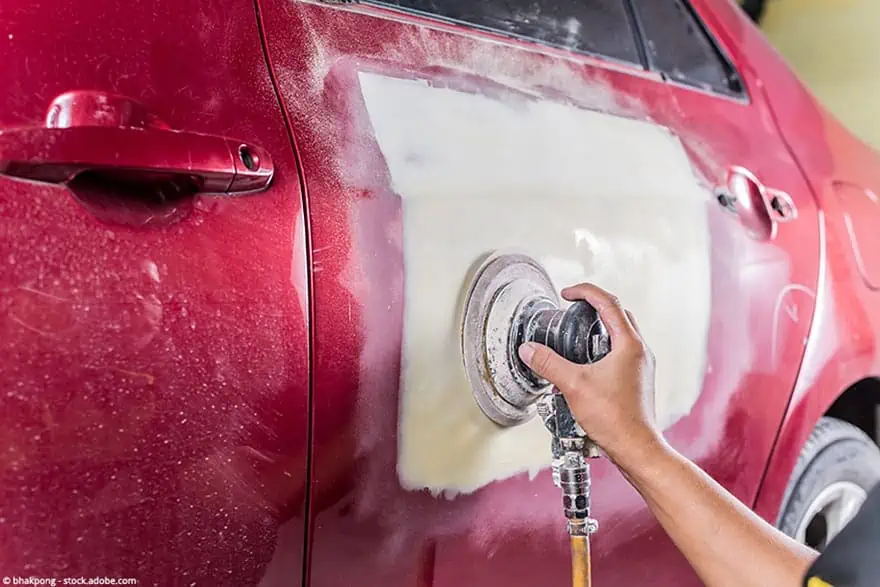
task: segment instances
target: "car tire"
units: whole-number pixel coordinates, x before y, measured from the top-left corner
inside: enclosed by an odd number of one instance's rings
[[[820,551],[852,517],[858,510],[870,489],[880,481],[880,450],[866,434],[851,424],[834,418],[823,417],[813,430],[800,455],[788,485],[776,527],[788,535]]]
[[[766,0],[740,0],[739,4],[746,13],[755,23],[759,23],[764,13],[766,6]]]

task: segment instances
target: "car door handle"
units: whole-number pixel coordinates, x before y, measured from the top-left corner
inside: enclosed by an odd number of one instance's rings
[[[160,129],[93,127],[68,128],[24,128],[0,131],[0,173],[8,176],[50,183],[64,183],[86,171],[125,173],[127,178],[150,180],[167,176],[186,176],[192,180],[196,192],[218,192],[227,193],[250,192],[268,187],[273,174],[273,166],[268,156],[257,147],[222,137]]]
[[[171,178],[186,178],[194,192],[227,193],[248,193],[266,188],[272,180],[274,169],[270,156],[257,146],[225,137],[173,130],[142,113],[140,105],[123,97],[109,96],[94,92],[74,92],[58,97],[50,108],[46,126],[0,130],[0,174],[18,178],[55,184],[68,182],[84,172],[124,176],[129,181],[153,181]]]
[[[779,224],[794,221],[797,217],[797,209],[790,195],[784,191],[766,187],[753,173],[744,167],[733,166],[727,172],[724,184],[715,189],[717,202],[728,211],[736,215],[740,222],[753,237],[760,240],[767,240],[775,237]]]

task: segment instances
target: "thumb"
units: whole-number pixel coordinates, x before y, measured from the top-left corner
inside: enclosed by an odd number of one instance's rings
[[[578,366],[559,355],[547,346],[536,343],[530,342],[521,345],[518,350],[520,358],[531,370],[557,387],[568,387],[568,383],[572,381],[577,373]]]

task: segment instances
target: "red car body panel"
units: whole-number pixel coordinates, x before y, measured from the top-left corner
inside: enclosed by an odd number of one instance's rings
[[[88,90],[127,96],[174,130],[216,135],[258,145],[274,160],[275,177],[268,191],[240,197],[210,195],[145,206],[118,190],[91,191],[0,177],[0,388],[0,451],[0,571],[7,575],[136,577],[145,585],[503,585],[566,584],[569,554],[556,491],[546,470],[531,481],[525,474],[450,500],[400,488],[396,472],[398,400],[405,282],[402,207],[358,96],[357,71],[368,70],[501,97],[526,91],[619,115],[646,117],[678,133],[708,188],[721,184],[730,165],[746,166],[765,184],[790,194],[799,219],[778,225],[772,241],[753,240],[724,209],[711,207],[712,305],[708,367],[702,395],[691,413],[666,432],[670,442],[767,519],[775,521],[795,459],[814,424],[844,388],[879,371],[876,343],[880,313],[869,279],[880,267],[875,257],[856,255],[846,209],[866,190],[880,190],[877,155],[849,135],[820,107],[732,2],[693,0],[694,7],[743,78],[749,100],[737,100],[669,83],[654,73],[371,6],[339,7],[310,2],[259,0],[255,6],[220,0],[127,6],[99,1],[66,13],[54,3],[0,9],[9,49],[0,80],[7,90],[0,104],[0,129],[43,125],[48,105],[65,91]],[[594,509],[602,525],[595,541],[597,584],[700,584],[632,489],[606,461],[594,467]],[[516,88],[492,80],[493,72],[518,81]],[[589,90],[593,86],[612,90],[610,103]],[[542,75],[559,64],[573,77]],[[88,22],[95,32],[84,36],[76,22]]]
[[[754,509],[765,518],[774,520],[784,497],[789,475],[805,442],[817,420],[828,410],[843,391],[867,379],[875,379],[880,373],[880,350],[877,339],[880,326],[880,297],[868,278],[880,268],[876,249],[859,250],[854,244],[871,242],[876,236],[876,195],[880,186],[880,160],[877,152],[856,138],[807,91],[777,52],[770,47],[757,31],[745,27],[729,32],[762,80],[765,94],[769,96],[774,116],[781,133],[813,190],[820,205],[824,251],[817,297],[817,307],[801,371]],[[855,213],[859,215],[858,223],[850,220]]]
[[[246,585],[267,576],[271,585],[300,581],[307,454],[308,380],[308,287],[305,215],[296,163],[263,55],[254,7],[246,3],[100,2],[82,4],[38,3],[3,6],[0,128],[41,127],[56,95],[88,89],[132,98],[172,129],[235,138],[261,146],[274,158],[275,176],[271,189],[252,197],[212,196],[149,204],[123,189],[87,190],[0,177],[0,390],[0,488],[0,576],[136,578],[148,585]],[[280,535],[285,548],[275,552]]]

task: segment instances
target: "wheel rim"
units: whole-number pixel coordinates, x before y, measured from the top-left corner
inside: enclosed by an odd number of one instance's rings
[[[800,542],[821,552],[825,547],[856,514],[864,502],[867,496],[867,492],[857,484],[846,481],[839,481],[828,486],[819,493],[809,506],[796,531],[795,538]]]

